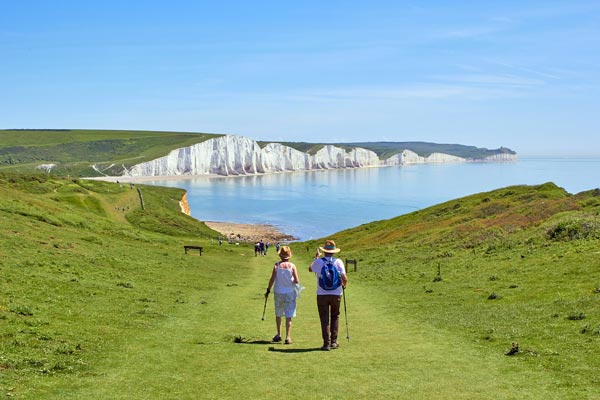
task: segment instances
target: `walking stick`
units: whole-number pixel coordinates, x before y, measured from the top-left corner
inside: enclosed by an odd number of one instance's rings
[[[265,301],[264,305],[263,312],[261,320],[264,321],[265,314],[267,303],[268,297],[268,293],[265,297]]]
[[[346,328],[347,332],[347,336],[346,337],[348,341],[350,340],[348,324],[347,312],[346,307],[345,286],[342,286],[343,290],[344,312],[345,314]]]

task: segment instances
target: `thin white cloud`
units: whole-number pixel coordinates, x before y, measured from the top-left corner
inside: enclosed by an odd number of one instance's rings
[[[534,69],[530,67],[527,67],[513,63],[501,60],[495,60],[486,60],[491,64],[500,66],[513,71],[518,71],[523,72],[534,75],[555,80],[561,79],[561,76],[558,75],[560,74],[543,71],[538,70],[540,69]]]
[[[543,85],[546,83],[544,80],[540,79],[504,74],[476,74],[472,75],[442,76],[433,77],[436,79],[452,82],[460,82],[470,84],[490,86],[522,87]]]
[[[522,90],[514,90],[520,86],[514,83],[498,84],[499,79],[488,77],[480,80],[475,79],[471,82],[442,83],[438,84],[426,83],[392,87],[373,86],[369,87],[357,87],[338,89],[334,88],[306,90],[301,92],[289,93],[281,98],[289,101],[332,102],[330,101],[352,102],[377,101],[388,102],[414,100],[432,100],[430,101],[449,99],[476,100],[515,97],[523,96]],[[481,83],[487,81],[487,86]]]

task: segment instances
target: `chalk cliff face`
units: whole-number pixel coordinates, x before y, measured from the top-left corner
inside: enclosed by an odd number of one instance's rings
[[[233,135],[228,135],[208,140],[188,147],[173,150],[166,156],[147,162],[135,165],[125,172],[125,176],[168,176],[214,174],[229,176],[288,171],[294,171],[320,169],[351,168],[381,165],[376,153],[366,149],[356,148],[348,152],[341,148],[331,145],[325,146],[314,155],[308,154],[278,143],[270,143],[261,149],[256,141],[244,137]]]
[[[504,153],[500,154],[497,154],[487,157],[482,160],[483,161],[488,162],[486,161],[493,162],[499,162],[516,161],[518,157],[514,154]]]
[[[235,135],[226,135],[187,147],[173,150],[166,156],[147,162],[135,165],[124,172],[125,176],[139,177],[146,176],[169,176],[214,174],[227,176],[290,171],[347,168],[355,168],[385,165],[403,165],[408,164],[462,162],[469,161],[463,158],[441,153],[433,153],[427,157],[422,157],[410,150],[406,150],[383,161],[378,158],[375,152],[362,148],[354,148],[348,151],[333,145],[326,145],[313,155],[305,153],[279,143],[270,143],[261,149],[257,142],[251,139]],[[482,161],[510,161],[517,157],[509,154],[498,154]]]
[[[451,155],[440,153],[433,153],[427,157],[421,157],[416,153],[412,151],[408,150],[404,150],[404,151],[393,156],[385,160],[384,163],[386,165],[403,165],[410,164],[433,163],[465,162],[467,159]]]

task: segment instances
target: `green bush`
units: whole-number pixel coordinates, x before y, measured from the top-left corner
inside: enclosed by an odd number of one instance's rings
[[[553,226],[546,232],[549,239],[565,241],[589,239],[600,239],[600,221],[595,218],[579,218],[561,222]]]

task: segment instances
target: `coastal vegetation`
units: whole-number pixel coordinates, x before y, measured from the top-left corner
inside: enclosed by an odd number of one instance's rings
[[[294,326],[294,345],[270,344],[274,326],[270,298],[264,323],[260,319],[264,302],[263,295],[275,254],[255,258],[251,244],[218,243],[218,234],[180,211],[183,190],[38,175],[2,173],[0,177],[0,277],[0,396],[37,399],[110,398],[114,399],[251,398],[363,398],[476,399],[483,398],[574,399],[599,398],[600,384],[597,371],[600,366],[600,190],[571,194],[551,183],[537,186],[515,186],[457,199],[393,219],[373,222],[333,235],[345,258],[357,260],[357,270],[349,269],[350,282],[346,291],[348,332],[343,314],[340,327],[341,349],[327,353],[320,352],[319,322],[314,299],[315,281],[306,268],[319,241],[291,244],[305,291],[300,298]],[[323,385],[318,365],[331,366],[337,378]],[[203,256],[184,254],[183,245],[203,245]]]
[[[123,165],[127,167],[163,156],[173,149],[189,146],[222,135],[198,133],[142,131],[92,130],[73,130],[67,129],[35,130],[21,129],[23,130],[0,130],[0,170],[25,173],[34,172],[40,164],[52,163],[56,165],[53,173],[64,176],[69,175],[73,177],[111,175],[120,175]],[[102,171],[102,174],[93,168],[92,164]]]

